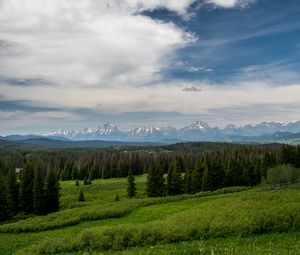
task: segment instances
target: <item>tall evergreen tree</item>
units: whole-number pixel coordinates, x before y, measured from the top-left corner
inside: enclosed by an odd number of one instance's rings
[[[8,196],[7,188],[6,184],[2,175],[0,175],[0,222],[5,220],[8,219],[9,215],[9,211]]]
[[[118,163],[118,175],[119,177],[123,177],[127,176],[128,172],[128,167],[124,160],[125,159],[121,159]]]
[[[128,197],[131,198],[135,196],[136,194],[136,192],[135,179],[133,175],[132,170],[129,170],[127,181],[128,182],[127,191]]]
[[[156,165],[153,163],[152,163],[148,171],[147,181],[146,188],[146,192],[148,197],[159,197],[164,195],[164,190],[165,188],[163,171]]]
[[[184,175],[183,181],[184,189],[184,193],[190,194],[191,192],[192,194],[192,170],[189,168],[187,168]]]
[[[78,202],[84,202],[85,200],[84,195],[82,189],[80,189],[79,197],[78,198]]]
[[[57,211],[59,208],[59,184],[58,179],[56,175],[54,170],[52,168],[48,170],[48,171],[46,179],[46,199],[47,211],[48,213]]]
[[[208,164],[208,166],[205,171],[203,176],[202,189],[205,191],[211,191],[219,189],[225,186],[224,184],[225,180],[225,174],[221,164],[220,163],[220,159],[215,156],[216,157],[212,158]]]
[[[194,193],[200,192],[202,188],[202,180],[205,169],[205,167],[204,163],[200,160],[199,159],[196,163],[194,168],[192,172],[191,179],[191,192]]]
[[[35,167],[34,174],[33,194],[33,203],[34,213],[37,215],[42,215],[46,213],[47,211],[45,200],[46,198],[45,187],[43,171],[43,167],[41,162],[37,162]]]
[[[169,168],[167,179],[167,194],[170,195],[175,195],[182,194],[183,192],[183,185],[182,174],[180,171],[181,167],[180,163],[182,162],[177,160],[176,160],[172,167]]]
[[[7,178],[8,197],[9,209],[12,215],[18,212],[19,196],[19,184],[17,183],[15,170],[12,163],[10,163],[9,170]]]
[[[20,174],[20,187],[19,200],[20,210],[26,213],[32,213],[34,212],[33,207],[33,188],[34,172],[34,168],[32,162],[28,160],[25,165],[21,173]]]

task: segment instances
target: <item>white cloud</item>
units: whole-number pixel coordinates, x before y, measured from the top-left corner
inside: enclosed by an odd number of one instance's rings
[[[207,0],[207,3],[213,4],[220,7],[227,8],[232,8],[236,6],[244,7],[256,1],[257,0]]]
[[[138,14],[141,11],[164,7],[183,15],[192,0],[178,1],[160,1],[156,0],[148,1],[126,0],[121,1],[71,0],[62,1],[58,0],[8,0],[0,2],[0,39],[10,45],[17,45],[24,49],[21,54],[14,54],[4,55],[0,64],[0,76],[23,78],[42,78],[56,82],[64,86],[83,86],[87,85],[100,86],[119,86],[126,84],[138,85],[153,80],[156,73],[169,64],[171,53],[178,48],[183,47],[194,40],[192,35],[180,29],[173,24],[160,22]]]

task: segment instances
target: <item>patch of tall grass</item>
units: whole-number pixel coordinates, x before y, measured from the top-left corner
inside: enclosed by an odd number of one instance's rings
[[[11,233],[34,232],[56,229],[76,225],[84,221],[89,221],[113,218],[119,218],[128,214],[134,210],[141,207],[152,205],[179,201],[190,198],[210,196],[237,192],[250,189],[246,187],[230,187],[211,192],[202,192],[192,195],[184,195],[156,198],[133,199],[129,199],[116,202],[106,203],[103,205],[94,203],[87,206],[64,210],[44,216],[39,216],[12,223],[0,225],[0,233]]]
[[[269,233],[295,232],[300,230],[300,194],[299,190],[287,190],[289,189],[276,192],[266,192],[242,193],[238,196],[223,196],[222,199],[213,199],[199,205],[188,210],[182,211],[167,218],[154,221],[144,224],[128,224],[117,226],[101,228],[90,228],[77,235],[66,238],[59,236],[57,238],[46,240],[27,250],[23,250],[23,254],[52,254],[85,251],[96,251],[119,250],[131,247],[143,246],[147,246],[195,240],[205,240],[211,238],[220,238],[233,236],[240,237],[244,237]]]

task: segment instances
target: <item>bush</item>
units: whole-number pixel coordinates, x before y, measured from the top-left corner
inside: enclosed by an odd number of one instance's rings
[[[273,168],[270,168],[267,172],[267,180],[266,178],[267,183],[271,184],[272,188],[276,188],[277,186],[286,185],[288,186],[298,181],[300,177],[300,170],[295,168],[290,165],[280,165]]]

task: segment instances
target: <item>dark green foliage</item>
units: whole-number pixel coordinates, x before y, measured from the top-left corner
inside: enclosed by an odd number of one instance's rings
[[[288,186],[300,180],[300,169],[297,169],[290,165],[280,165],[273,168],[270,168],[267,172],[267,182],[272,185],[273,188],[275,188],[282,185],[286,185]]]
[[[49,169],[47,174],[46,181],[46,199],[47,211],[48,213],[57,211],[59,208],[59,184],[58,179],[53,169]]]
[[[13,167],[11,163],[7,178],[8,199],[10,215],[13,215],[17,213],[18,212],[19,196],[19,183],[17,183],[16,175],[14,167]]]
[[[128,197],[131,198],[135,196],[136,194],[136,192],[135,179],[133,175],[132,170],[131,169],[128,174],[129,174],[127,180],[128,183],[127,190]]]
[[[118,164],[118,177],[126,177],[128,174],[128,167],[123,159],[121,159]]]
[[[184,175],[183,181],[184,189],[184,193],[189,194],[193,193],[192,192],[192,170],[191,170],[188,168],[187,168]]]
[[[37,215],[42,215],[47,213],[46,200],[46,195],[44,179],[43,173],[44,175],[45,171],[43,171],[43,166],[41,162],[37,162],[35,167],[34,174],[33,194],[33,205],[34,213]]]
[[[208,164],[203,176],[202,189],[205,191],[211,191],[219,189],[225,186],[224,184],[225,178],[225,174],[221,164],[220,161],[217,160],[217,158],[213,158]]]
[[[84,195],[82,189],[80,189],[79,197],[78,198],[78,202],[84,202],[85,200]]]
[[[195,167],[192,172],[191,179],[191,191],[192,193],[196,193],[200,191],[201,191],[202,187],[202,181],[203,175],[205,171],[205,165],[202,161],[198,160],[196,163]]]
[[[117,193],[115,197],[115,200],[116,202],[120,200],[118,193]]]
[[[181,166],[180,161],[176,160],[172,167],[169,168],[167,179],[167,194],[170,195],[176,195],[181,194],[184,192],[183,187],[183,182],[181,170],[182,169]]]
[[[23,170],[20,174],[20,191],[19,196],[20,206],[20,210],[26,213],[32,213],[34,212],[33,203],[33,190],[34,170],[33,164],[32,162],[28,160],[25,165]]]
[[[84,182],[84,185],[88,185],[89,183],[87,177],[85,177],[84,180],[83,184]]]
[[[5,220],[8,219],[10,213],[9,211],[8,194],[7,187],[5,183],[5,181],[2,175],[0,175],[0,222]]]
[[[165,182],[164,178],[164,174],[162,170],[158,166],[153,163],[152,163],[148,171],[147,181],[146,186],[146,192],[148,197],[158,197],[163,196],[165,188],[165,186],[164,182]]]
[[[78,179],[76,179],[75,186],[79,186],[79,182]]]

